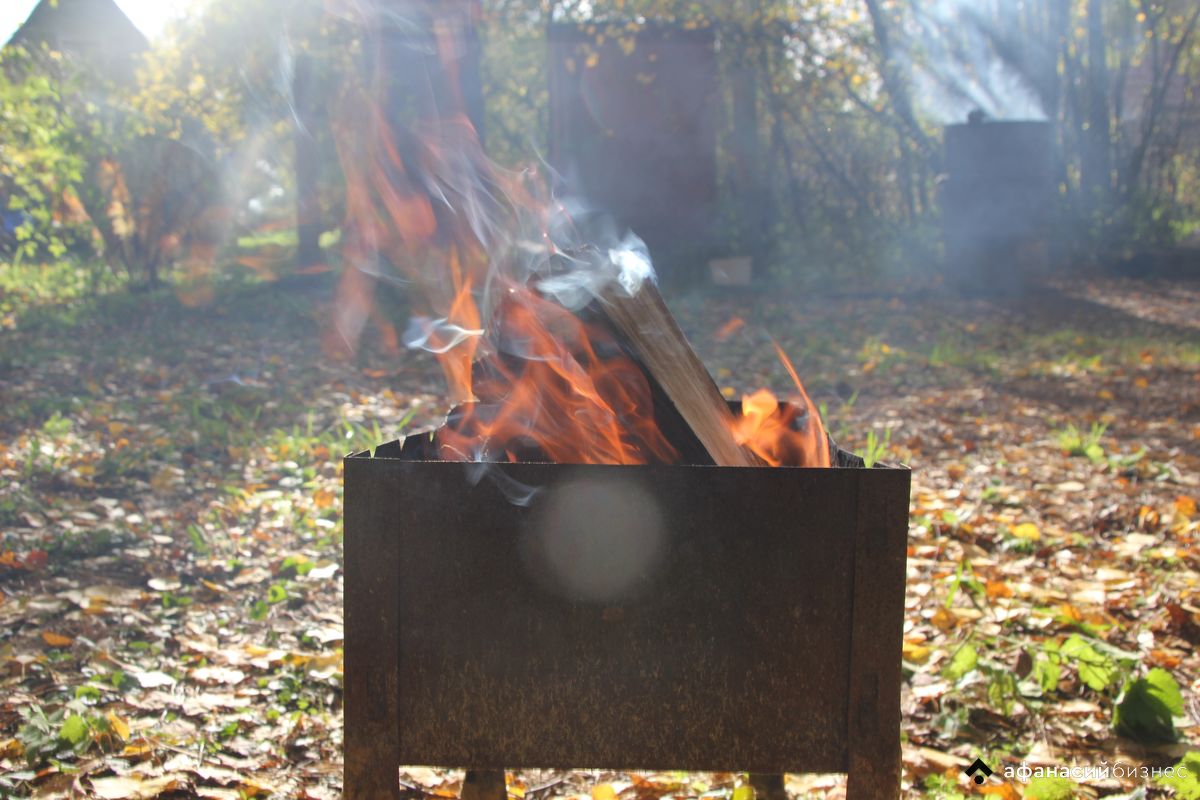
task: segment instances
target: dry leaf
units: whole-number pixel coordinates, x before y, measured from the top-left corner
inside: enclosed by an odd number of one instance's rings
[[[593,787],[591,791],[591,796],[592,800],[617,800],[617,794],[612,785],[604,782]]]
[[[1017,525],[1012,528],[1011,532],[1014,537],[1030,541],[1039,541],[1041,538],[1041,532],[1037,525],[1033,523],[1026,522]]]
[[[916,663],[922,663],[928,659],[931,652],[931,648],[920,644],[904,641],[902,650],[904,659]]]
[[[172,592],[180,589],[182,585],[179,579],[174,577],[168,578],[157,577],[149,580],[148,585],[150,589],[160,592]]]
[[[986,595],[988,599],[1005,598],[1010,598],[1014,596],[1014,591],[1006,582],[1002,581],[988,580],[986,586]]]
[[[105,800],[151,800],[169,791],[178,791],[186,788],[188,782],[175,775],[166,775],[157,778],[143,779],[133,776],[98,778],[91,781],[96,796]]]
[[[1021,800],[1022,796],[1011,784],[1005,783],[999,785],[989,784],[985,784],[977,789],[979,794],[997,797],[1001,800]]]
[[[944,632],[949,631],[958,626],[959,622],[959,618],[952,612],[944,607],[938,607],[930,621],[936,627]]]
[[[200,683],[234,685],[244,680],[246,675],[240,670],[224,667],[210,667],[199,667],[190,673],[192,679]]]
[[[58,648],[66,647],[73,643],[74,639],[71,637],[59,634],[49,631],[43,631],[41,635],[42,639],[48,646]]]
[[[165,673],[160,671],[152,671],[134,674],[134,676],[141,687],[149,689],[172,685],[176,683],[176,679]]]
[[[130,737],[130,728],[128,722],[114,712],[108,711],[106,716],[112,731],[123,741],[128,741]]]
[[[1195,499],[1190,496],[1177,496],[1174,502],[1174,507],[1177,514],[1189,519],[1195,515],[1197,510],[1197,503]]]

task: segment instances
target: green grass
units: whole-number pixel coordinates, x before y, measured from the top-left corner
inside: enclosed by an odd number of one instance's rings
[[[892,428],[888,427],[881,437],[874,428],[868,431],[864,449],[856,453],[862,457],[867,468],[871,468],[885,459],[890,449],[892,433]]]
[[[237,245],[240,249],[251,250],[267,246],[280,247],[295,247],[298,242],[298,235],[296,229],[282,229],[277,231],[249,234],[237,238]],[[340,242],[341,234],[340,229],[323,232],[319,238],[319,247],[328,248],[336,246]]]
[[[83,263],[68,259],[50,263],[0,263],[0,320],[32,307],[73,302],[81,299],[111,292],[126,285],[127,281],[114,273],[102,263]]]
[[[1108,426],[1099,422],[1094,422],[1089,429],[1085,430],[1077,427],[1072,423],[1054,433],[1061,450],[1069,456],[1085,457],[1097,464],[1105,460],[1105,453],[1101,442]]]

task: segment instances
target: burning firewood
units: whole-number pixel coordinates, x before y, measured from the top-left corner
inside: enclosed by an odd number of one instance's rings
[[[454,96],[448,106],[430,102],[425,116],[404,135],[390,127],[388,114],[365,93],[349,95],[367,124],[343,127],[338,147],[347,180],[346,253],[331,341],[352,346],[375,311],[372,293],[384,259],[399,267],[424,297],[424,305],[403,341],[434,354],[441,362],[457,412],[430,442],[442,460],[601,464],[710,463],[720,466],[830,466],[829,447],[814,406],[795,379],[802,404],[788,408],[765,390],[750,396],[736,417],[658,294],[645,245],[632,234],[623,236],[581,204],[560,199],[539,170],[504,171],[489,159]],[[380,58],[377,79],[385,87],[386,59]]]
[[[632,295],[615,286],[602,294],[603,310],[635,351],[643,368],[653,376],[717,466],[760,466],[764,463],[752,452],[739,444],[733,435],[734,418],[727,403],[677,324],[652,281],[644,281]]]

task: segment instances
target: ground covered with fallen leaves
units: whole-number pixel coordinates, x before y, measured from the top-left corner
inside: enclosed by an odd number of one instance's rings
[[[0,797],[338,797],[342,762],[341,455],[436,421],[445,409],[438,368],[425,356],[367,347],[355,363],[332,363],[318,347],[324,292],[265,286],[230,292],[205,309],[183,308],[173,296],[117,294],[72,304],[7,309],[0,342]],[[979,756],[996,771],[1054,767],[1056,776],[988,783],[987,792],[1000,797],[1199,797],[1200,699],[1195,646],[1200,636],[1200,291],[1193,285],[1091,281],[1017,298],[983,299],[952,295],[788,297],[785,293],[695,295],[671,299],[685,330],[730,397],[765,385],[786,395],[789,382],[768,341],[776,336],[793,359],[842,447],[913,468],[904,658],[903,729],[906,793],[948,799],[978,794],[961,770]],[[513,774],[512,797],[642,800],[671,796],[749,799],[743,775],[583,773]],[[462,773],[421,769],[403,773],[412,796],[453,796]],[[798,796],[841,796],[844,777],[788,776],[787,789]],[[1060,777],[1059,768],[1119,764],[1135,775]],[[1174,784],[1142,775],[1186,760],[1196,768]]]

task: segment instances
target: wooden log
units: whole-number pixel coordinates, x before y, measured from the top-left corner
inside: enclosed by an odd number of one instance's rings
[[[738,444],[733,434],[733,416],[728,404],[674,319],[654,284],[647,279],[632,296],[616,285],[601,297],[601,309],[636,353],[643,368],[652,375],[717,466],[760,466],[764,463],[750,450]]]

